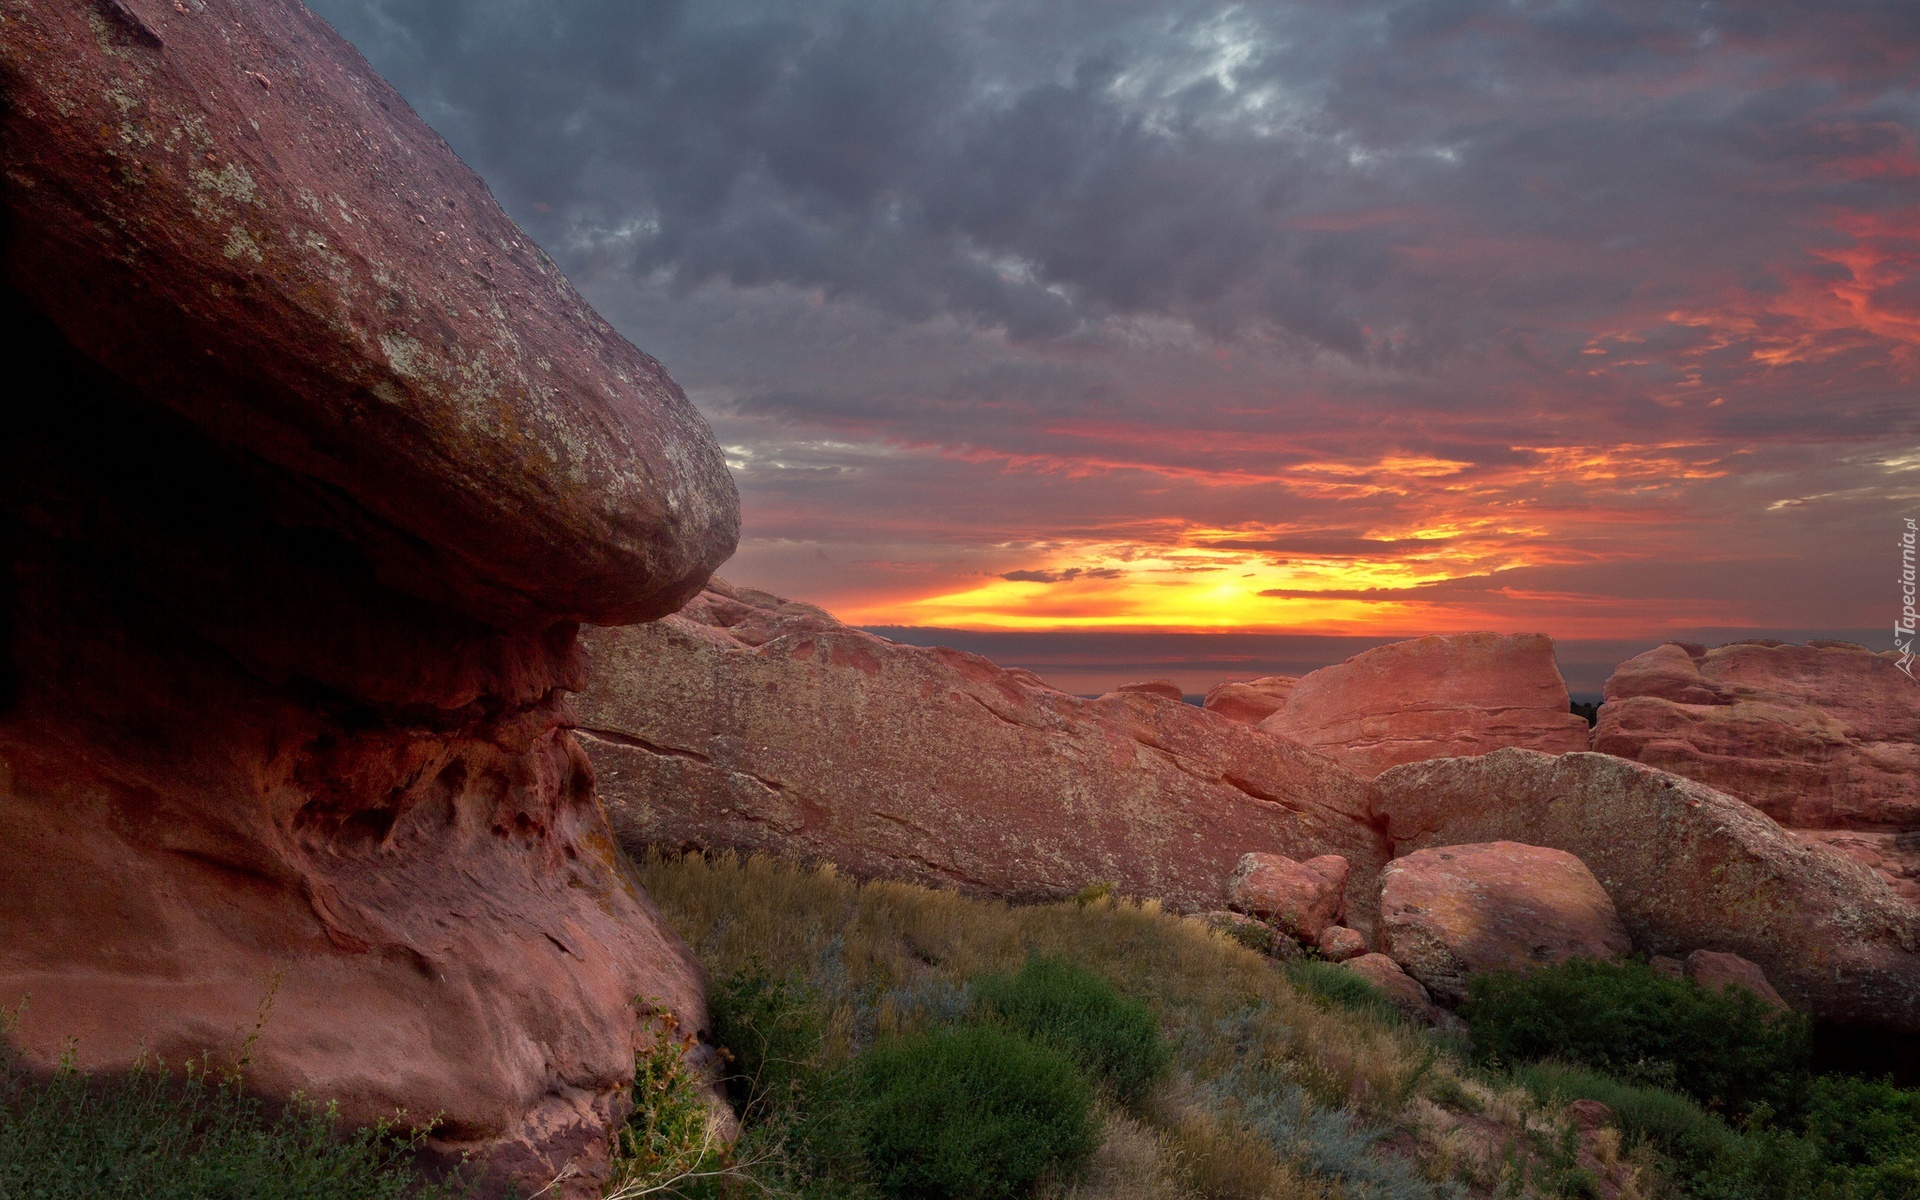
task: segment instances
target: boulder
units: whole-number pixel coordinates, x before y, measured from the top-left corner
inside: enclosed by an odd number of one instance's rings
[[[1490,970],[1522,970],[1576,958],[1609,959],[1628,954],[1633,946],[1609,896],[1578,857],[1563,851],[1506,841],[1419,850],[1390,862],[1382,875],[1380,925],[1383,950],[1446,1004],[1464,1000],[1470,975]]]
[[[1222,716],[1245,724],[1256,725],[1281,707],[1298,681],[1296,676],[1269,676],[1246,681],[1224,682],[1207,691],[1202,707]]]
[[[1372,804],[1398,852],[1510,838],[1577,854],[1608,892],[1637,948],[1653,954],[1683,955],[1710,945],[1753,961],[1788,1001],[1827,1022],[1920,1033],[1920,910],[1904,902],[1867,868],[1830,850],[1805,843],[1744,802],[1682,777],[1614,756],[1592,753],[1550,755],[1513,748],[1474,758],[1401,765],[1373,781]]]
[[[1114,693],[1126,693],[1146,695],[1177,702],[1184,702],[1184,695],[1177,684],[1169,680],[1158,679],[1149,681],[1128,683],[1120,685],[1114,689]]]
[[[1669,770],[1746,801],[1790,828],[1876,835],[1873,839],[1834,839],[1828,843],[1877,869],[1906,897],[1920,901],[1920,695],[1920,686],[1897,668],[1898,656],[1847,643],[1818,641],[1800,645],[1755,640],[1709,649],[1670,642],[1622,664],[1608,681],[1594,736],[1594,749]]]
[[[1347,860],[1336,854],[1323,855],[1301,862],[1279,855],[1255,852],[1243,855],[1226,885],[1228,907],[1260,917],[1305,943],[1313,943],[1343,916],[1350,866]]]
[[[1424,1024],[1437,1024],[1440,1012],[1423,986],[1390,957],[1380,953],[1365,953],[1344,962],[1340,965],[1363,978],[1384,993],[1390,1002],[1405,1015]]]
[[[829,861],[861,877],[894,877],[983,895],[1027,899],[1068,896],[1095,880],[1193,912],[1219,906],[1221,882],[1255,849],[1303,859],[1334,852],[1350,860],[1357,888],[1371,882],[1385,858],[1382,841],[1365,816],[1365,782],[1329,758],[1193,707],[1134,692],[1083,700],[1049,688],[1034,675],[951,649],[905,646],[837,624],[817,609],[717,583],[681,613],[652,625],[586,631],[594,679],[576,700],[585,744],[621,840],[632,849],[657,844],[772,852]],[[1351,919],[1370,928],[1370,904]]]
[[[635,1048],[652,1035],[632,1000],[647,996],[692,1030],[704,1023],[700,969],[621,863],[564,699],[583,679],[575,621],[626,621],[674,609],[733,547],[737,500],[710,432],[657,365],[612,332],[495,206],[485,187],[340,38],[294,0],[74,4],[28,1],[9,6],[0,43],[0,333],[9,366],[8,426],[0,458],[0,1009],[26,1005],[10,1040],[29,1066],[119,1070],[146,1054],[232,1065],[244,1052],[250,1089],[335,1102],[348,1122],[440,1120],[428,1148],[488,1163],[490,1186],[535,1192],[570,1165],[577,1172],[548,1195],[599,1195],[609,1130],[626,1112]]]
[[[1775,1008],[1784,1009],[1789,1007],[1769,982],[1759,966],[1738,955],[1701,949],[1693,952],[1685,959],[1684,974],[1709,990],[1718,991],[1728,987],[1741,987],[1753,992]]]
[[[1302,677],[1279,709],[1260,723],[1260,728],[1322,750],[1367,777],[1394,765],[1434,758],[1477,754],[1514,745],[1555,753],[1589,748],[1586,720],[1570,712],[1568,693],[1555,663],[1551,638],[1537,634],[1474,633],[1425,637],[1375,648]]]
[[[1336,962],[1342,962],[1366,953],[1369,947],[1366,937],[1355,930],[1344,926],[1334,925],[1323,930],[1317,940],[1317,946],[1324,958]]]

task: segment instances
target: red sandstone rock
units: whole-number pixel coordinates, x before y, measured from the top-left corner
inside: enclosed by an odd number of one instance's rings
[[[1393,765],[1432,758],[1478,754],[1506,746],[1521,746],[1555,753],[1589,748],[1585,719],[1570,713],[1568,693],[1555,664],[1551,639],[1539,634],[1507,635],[1475,633],[1427,637],[1376,648],[1302,677],[1281,708],[1261,722],[1259,727],[1329,753],[1361,774],[1371,776]]]
[[[1359,975],[1381,990],[1394,1005],[1409,1017],[1427,1024],[1434,1024],[1440,1015],[1426,989],[1391,958],[1382,953],[1366,953],[1343,962],[1342,967]]]
[[[0,187],[10,219],[4,279],[90,358],[231,447],[284,474],[304,501],[299,523],[331,527],[380,563],[384,580],[500,624],[641,620],[675,610],[733,550],[738,504],[708,427],[662,369],[603,322],[500,209],[485,186],[334,31],[294,0],[211,0],[193,5],[24,1],[10,7],[0,53],[9,91],[0,139]]]
[[[1729,987],[1747,988],[1776,1008],[1784,1009],[1790,1007],[1772,986],[1759,966],[1738,955],[1701,949],[1691,953],[1685,961],[1685,975],[1709,990],[1717,991]]]
[[[1258,916],[1304,943],[1312,943],[1342,916],[1350,872],[1348,860],[1336,854],[1323,855],[1301,862],[1279,855],[1255,852],[1242,856],[1226,886],[1229,908]]]
[[[610,1129],[624,1114],[645,996],[696,1030],[703,1021],[700,969],[621,865],[562,694],[582,682],[575,619],[624,620],[673,608],[731,548],[735,498],[710,434],[658,366],[613,334],[501,214],[479,182],[327,26],[287,0],[74,4],[28,1],[8,7],[0,50],[7,102],[0,110],[0,336],[12,383],[0,466],[0,1008],[32,995],[12,1040],[29,1063],[46,1069],[72,1044],[81,1067],[115,1070],[142,1054],[231,1062],[270,997],[246,1070],[251,1088],[336,1102],[347,1121],[441,1119],[430,1147],[488,1163],[490,1185],[536,1191],[571,1162],[579,1173],[548,1196],[599,1195]]]
[[[1334,924],[1322,931],[1317,941],[1318,948],[1326,959],[1336,962],[1342,962],[1365,954],[1369,949],[1366,937],[1354,929]]]
[[[1440,999],[1453,1004],[1465,998],[1468,976],[1484,970],[1520,970],[1579,958],[1608,959],[1630,953],[1632,945],[1609,896],[1578,857],[1562,851],[1505,841],[1420,850],[1390,862],[1382,875],[1381,932],[1383,950]]]
[[[1114,881],[1126,894],[1156,897],[1189,912],[1217,906],[1222,882],[1248,851],[1345,855],[1363,892],[1384,860],[1377,832],[1363,818],[1365,782],[1324,756],[1186,705],[1126,692],[1087,701],[1053,690],[1032,676],[959,651],[901,645],[830,622],[818,610],[717,583],[681,613],[651,626],[585,632],[595,678],[575,702],[603,795],[625,845],[692,845],[823,858],[863,877],[897,877],[986,895],[1026,898],[1067,896],[1093,881]],[[1371,905],[1360,905],[1354,923],[1370,926]]]
[[[1203,707],[1224,717],[1246,724],[1257,725],[1283,705],[1299,679],[1289,676],[1269,676],[1246,681],[1223,682],[1206,692]]]
[[[1623,663],[1609,680],[1594,737],[1594,748],[1686,776],[1752,804],[1789,828],[1883,835],[1827,842],[1875,867],[1904,895],[1920,901],[1920,837],[1900,835],[1920,831],[1920,687],[1896,668],[1897,656],[1835,641],[1804,645],[1746,641],[1709,650],[1669,643]]]
[[[1165,679],[1158,679],[1149,681],[1129,683],[1120,685],[1114,689],[1114,693],[1130,693],[1147,695],[1178,702],[1184,702],[1184,696],[1177,684]]]
[[[1384,773],[1372,783],[1372,804],[1398,851],[1513,838],[1579,855],[1610,895],[1637,947],[1657,954],[1684,954],[1703,946],[1719,947],[1757,963],[1784,998],[1826,1021],[1920,1033],[1920,910],[1903,902],[1867,868],[1830,851],[1806,844],[1745,803],[1679,776],[1605,754],[1546,755],[1515,748],[1476,758],[1409,764]]]

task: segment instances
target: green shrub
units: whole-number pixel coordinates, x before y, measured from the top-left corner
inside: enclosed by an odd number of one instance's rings
[[[1034,955],[1016,975],[990,974],[975,980],[973,987],[982,1012],[1041,1042],[1065,1052],[1090,1075],[1107,1082],[1121,1101],[1132,1104],[1141,1100],[1166,1070],[1171,1057],[1152,1009],[1140,1001],[1123,995],[1100,975],[1063,959]]]
[[[902,1041],[878,1044],[863,1055],[859,1065],[865,1097],[861,1134],[876,1183],[889,1195],[937,1200],[999,1200],[1024,1194],[1039,1178],[1078,1166],[1100,1140],[1089,1086],[1066,1055],[991,1024],[951,1030],[934,1030]]]
[[[664,1193],[684,1198],[718,1196],[724,1182],[735,1174],[730,1146],[713,1123],[703,1079],[687,1057],[698,1041],[680,1032],[670,1010],[649,1004],[642,1008],[653,1027],[650,1047],[636,1054],[634,1079],[629,1093],[635,1107],[623,1125],[614,1132],[608,1200]]]
[[[215,1078],[200,1064],[178,1074],[144,1064],[115,1077],[92,1077],[65,1064],[48,1080],[31,1080],[0,1046],[0,1197],[33,1197],[39,1200],[380,1200],[451,1194],[444,1187],[423,1187],[407,1161],[418,1139],[395,1138],[387,1128],[342,1129],[333,1108],[297,1098],[273,1114],[236,1081]]]
[[[1896,1088],[1889,1082],[1873,1082],[1845,1076],[1823,1076],[1813,1081],[1806,1123],[1807,1137],[1833,1169],[1836,1186],[1844,1196],[1913,1200],[1920,1197],[1920,1091]]]
[[[826,1005],[816,991],[787,978],[773,976],[756,964],[721,977],[709,991],[708,1006],[713,1035],[730,1060],[725,1080],[729,1097],[741,1116],[746,1131],[734,1152],[734,1161],[755,1164],[757,1171],[807,1195],[863,1194],[866,1169],[858,1122],[858,1089],[851,1064],[830,1059],[826,1051]]]
[[[1551,1058],[1589,1066],[1625,1081],[1677,1090],[1711,1108],[1739,1116],[1765,1107],[1778,1114],[1796,1107],[1805,1091],[1811,1054],[1810,1024],[1802,1015],[1778,1012],[1746,990],[1710,991],[1689,980],[1669,977],[1640,964],[1575,960],[1522,973],[1500,971],[1474,977],[1462,1013],[1470,1023],[1473,1049],[1480,1057],[1512,1063]]]

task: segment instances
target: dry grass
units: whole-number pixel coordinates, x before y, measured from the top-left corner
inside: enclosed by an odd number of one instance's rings
[[[985,971],[1014,971],[1033,953],[1066,956],[1155,1006],[1176,1056],[1173,1076],[1138,1113],[1105,1112],[1106,1143],[1081,1177],[1052,1188],[1052,1200],[1408,1200],[1485,1194],[1500,1174],[1480,1136],[1491,1127],[1550,1135],[1558,1125],[1518,1088],[1494,1089],[1475,1079],[1421,1030],[1332,1007],[1293,987],[1271,961],[1194,921],[1167,913],[1154,902],[1111,898],[1018,907],[890,881],[856,883],[827,868],[729,855],[651,856],[638,869],[666,917],[717,975],[755,967],[809,982],[828,1007],[828,1041],[833,1053],[852,1053],[872,1038],[959,1016],[967,1004],[966,981]],[[1545,1195],[1526,1185],[1508,1196]]]

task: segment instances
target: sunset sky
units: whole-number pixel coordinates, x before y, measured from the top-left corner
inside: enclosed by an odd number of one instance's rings
[[[742,491],[745,531],[727,578],[822,604],[854,624],[994,630],[1221,630],[1379,637],[1488,628],[1629,641],[1714,629],[1892,631],[1900,523],[1920,502],[1920,3],[1133,2],[1129,0],[699,0],[687,3],[322,0],[316,4],[450,141],[616,326],[664,363],[714,425]]]

